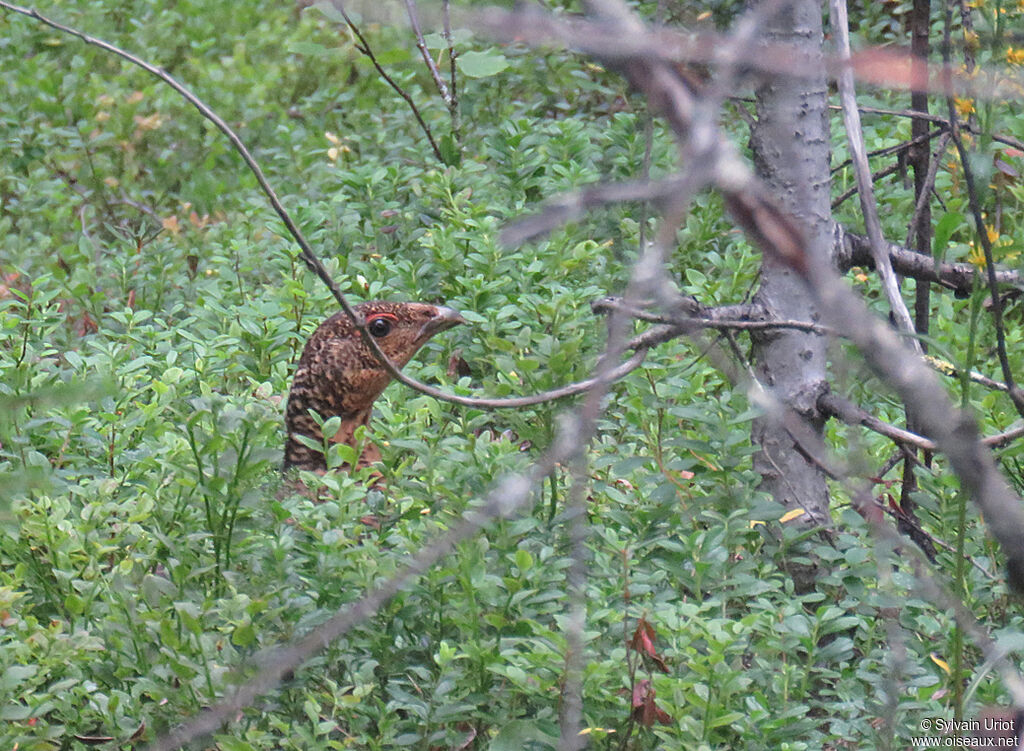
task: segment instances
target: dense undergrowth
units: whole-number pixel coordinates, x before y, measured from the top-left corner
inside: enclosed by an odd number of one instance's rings
[[[168,88],[123,62],[21,17],[0,16],[0,333],[0,719],[0,746],[23,749],[131,747],[229,693],[259,651],[300,635],[383,578],[455,520],[497,477],[525,466],[550,441],[561,405],[493,412],[450,406],[393,385],[379,401],[373,428],[383,450],[387,491],[368,493],[357,477],[327,477],[328,501],[315,504],[280,488],[283,397],[304,338],[335,309],[327,291],[297,262],[294,246],[228,143]],[[448,116],[404,31],[365,25],[382,62],[418,104],[436,135],[449,135],[449,165],[435,160],[404,101],[387,87],[330,16],[281,4],[115,3],[54,8],[57,18],[124,46],[184,80],[240,133],[339,282],[352,297],[445,301],[474,324],[437,337],[410,367],[420,378],[463,393],[528,394],[586,377],[601,349],[605,323],[590,312],[591,300],[620,290],[650,214],[636,205],[607,209],[521,249],[502,248],[496,238],[501,224],[547,197],[596,180],[637,178],[643,170],[647,114],[617,78],[573,55],[463,41],[480,66],[461,78],[462,142],[454,147]],[[873,747],[886,732],[876,719],[892,706],[897,746],[915,733],[921,718],[950,716],[951,617],[919,598],[908,569],[880,551],[836,486],[837,539],[814,550],[832,568],[816,594],[796,595],[781,565],[796,535],[755,487],[748,401],[688,343],[676,341],[615,387],[592,449],[585,716],[595,747],[797,749]],[[537,489],[532,513],[494,525],[398,596],[378,616],[326,651],[215,739],[220,749],[391,748],[552,748],[556,740],[565,644],[567,545],[560,519],[569,480],[561,470]],[[708,303],[739,303],[755,285],[758,258],[724,218],[716,196],[697,200],[673,260],[681,289]],[[1011,649],[1022,646],[1020,614],[1005,593],[994,548],[968,509],[965,546],[972,561],[958,586],[971,610]],[[934,536],[951,543],[959,531],[960,492],[939,464],[920,478],[922,515]],[[933,347],[954,363],[966,362],[972,302],[937,296]],[[899,420],[897,406],[837,350],[838,379],[880,417]],[[833,443],[872,471],[892,452],[882,439],[833,426]],[[1006,700],[973,648],[965,649],[970,705]],[[668,719],[650,728],[631,720],[630,688],[648,678]],[[966,395],[989,431],[1009,424],[1006,400],[975,388]],[[897,185],[881,194],[893,238],[912,212],[912,193]],[[640,620],[651,625],[668,672],[626,648]],[[907,139],[908,122],[868,121],[870,147]],[[675,164],[672,143],[654,122],[652,174]],[[939,176],[948,214],[966,210],[955,169]],[[950,232],[950,257],[970,255],[966,221]],[[1022,230],[1008,217],[1001,228],[1007,250],[1020,245]],[[1019,312],[1010,311],[1010,354],[1019,362]],[[1010,446],[1001,458],[1016,478],[1020,451]],[[1008,184],[999,200],[1019,207],[1020,188]],[[956,569],[944,548],[937,566],[946,578]],[[384,520],[379,529],[365,523],[368,508]],[[448,368],[461,356],[470,375]],[[992,110],[992,127],[1012,127]]]

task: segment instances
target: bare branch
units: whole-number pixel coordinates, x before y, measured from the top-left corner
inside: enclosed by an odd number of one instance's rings
[[[442,0],[443,32],[447,47],[449,66],[449,86],[450,96],[447,102],[450,115],[452,133],[456,140],[461,140],[457,77],[457,62],[458,53],[454,45],[451,24],[450,0]]]
[[[946,117],[914,109],[895,110],[861,105],[857,108],[862,112],[920,119],[946,126],[943,130],[949,130],[949,121]],[[1024,151],[1024,141],[1005,134],[988,133],[987,135],[997,142],[1019,149]],[[980,135],[983,131],[968,124],[961,124],[964,129],[976,135]],[[830,105],[830,109],[840,109],[839,105]]]
[[[336,2],[335,6],[343,17],[346,23],[358,40],[357,49],[368,58],[378,73],[391,88],[406,102],[429,143],[436,159],[443,164],[444,159],[429,127],[424,120],[417,106],[412,98],[387,72],[379,62],[370,45],[361,32],[349,16],[342,2]],[[426,57],[430,57],[428,52]]]
[[[438,67],[426,45],[419,21],[415,0],[404,0],[410,24],[416,39],[416,44],[442,98],[447,106],[451,107],[452,95]]]
[[[962,371],[949,362],[933,356],[925,356],[924,359],[927,364],[939,373],[959,379],[963,376]],[[994,380],[975,371],[971,371],[967,374],[969,380],[990,389],[1007,392],[1008,388],[1006,384]]]
[[[849,400],[833,392],[829,392],[819,396],[817,403],[822,412],[852,426],[862,426],[887,437],[897,442],[927,451],[934,451],[938,448],[934,441],[911,432],[881,421]]]
[[[899,172],[904,168],[897,162],[871,173],[870,180],[873,184],[882,178]],[[859,193],[859,182],[849,188],[832,200],[831,207],[833,210],[842,205],[846,200]]]
[[[973,288],[974,278],[979,271],[976,266],[966,263],[943,263],[936,265],[933,259],[893,243],[887,243],[888,251],[894,270],[901,274],[918,280],[940,284],[963,296],[968,296]],[[847,231],[840,225],[836,223],[834,251],[836,263],[840,270],[848,270],[855,266],[873,267],[868,238]],[[996,283],[1003,286],[1018,286],[1024,281],[1018,271],[995,268]]]
[[[918,136],[894,145],[873,150],[866,153],[869,158],[899,154],[910,150],[915,146],[925,143],[945,133],[949,129],[940,127]],[[853,158],[847,158],[842,162],[830,168],[830,174],[834,175],[839,171],[853,164]],[[864,110],[861,106],[857,106],[858,113]],[[834,109],[842,109],[837,105]]]
[[[500,242],[509,248],[538,238],[569,222],[576,221],[592,210],[609,204],[630,201],[649,201],[662,202],[673,197],[684,183],[678,175],[661,180],[652,182],[645,180],[620,183],[597,184],[551,198],[544,202],[539,213],[512,221],[501,230]]]
[[[689,298],[680,298],[681,303],[666,314],[655,313],[633,306],[628,306],[618,297],[605,297],[590,303],[594,313],[603,313],[613,310],[620,311],[633,318],[674,327],[682,333],[690,333],[705,328],[723,331],[735,330],[746,331],[780,329],[791,329],[824,335],[836,335],[835,331],[826,326],[806,321],[776,319],[761,305],[749,304],[715,307],[707,307]]]
[[[997,448],[1002,447],[1023,436],[1024,436],[1024,425],[1021,425],[1004,432],[983,438],[983,443],[992,448]]]
[[[934,189],[938,168],[952,135],[948,132],[943,132],[936,147],[934,157],[928,160],[928,169],[921,183],[921,187],[908,228],[905,243],[909,248],[921,224],[928,228],[926,248],[930,243],[931,233],[930,222],[922,219],[926,215],[930,218],[930,211],[926,211],[929,204],[929,198]],[[922,252],[921,255],[931,256]],[[927,156],[927,152],[923,153]]]
[[[899,329],[911,335],[915,334],[914,324],[902,295],[888,255],[878,214],[855,96],[852,69],[844,69],[837,77],[846,131],[856,176],[862,212],[876,268],[879,275],[894,318]],[[845,0],[830,0],[829,5],[833,37],[837,44],[840,57],[847,60],[850,56],[849,25]],[[915,338],[910,340],[916,351],[921,352],[921,347]]]

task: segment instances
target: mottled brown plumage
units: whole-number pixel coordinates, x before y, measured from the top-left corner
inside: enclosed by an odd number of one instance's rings
[[[345,312],[339,312],[321,324],[309,339],[297,366],[289,396],[286,413],[287,442],[285,447],[284,470],[295,468],[321,472],[327,470],[323,452],[305,445],[295,438],[297,434],[307,436],[321,446],[323,441],[321,430],[309,412],[314,409],[324,421],[335,416],[341,417],[341,427],[330,440],[354,446],[354,433],[359,426],[368,424],[373,403],[392,379],[374,355]],[[381,348],[398,367],[404,366],[433,335],[464,322],[458,312],[449,308],[419,303],[378,302],[359,303],[354,309],[366,320],[367,329]],[[367,442],[358,460],[358,466],[365,466],[381,458],[377,447]]]

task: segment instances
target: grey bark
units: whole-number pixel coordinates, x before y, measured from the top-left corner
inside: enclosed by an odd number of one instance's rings
[[[827,90],[822,59],[822,6],[815,0],[797,0],[773,18],[766,29],[768,41],[793,45],[802,50],[807,71],[822,71],[822,75],[802,79],[778,77],[764,83],[756,92],[756,120],[751,135],[755,168],[785,209],[803,225],[811,252],[828,259],[832,242],[829,171],[830,137],[827,110]],[[753,351],[756,373],[765,387],[803,418],[808,428],[803,434],[821,438],[824,419],[816,407],[817,397],[826,390],[826,343],[824,337],[793,330],[755,334]],[[754,469],[762,476],[761,487],[787,509],[805,509],[805,524],[829,525],[829,496],[825,475],[808,455],[819,455],[819,446],[798,446],[782,422],[769,416],[755,421],[751,436],[760,449],[754,459]],[[817,321],[819,317],[805,283],[793,271],[766,257],[761,270],[761,284],[754,300],[780,319]],[[792,571],[799,590],[812,585],[813,571]]]

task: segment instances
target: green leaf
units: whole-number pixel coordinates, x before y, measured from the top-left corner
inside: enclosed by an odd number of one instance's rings
[[[330,438],[334,436],[338,431],[341,425],[341,416],[333,416],[324,422],[321,426],[321,432],[325,437]]]
[[[232,643],[241,647],[247,647],[256,643],[256,633],[252,623],[247,623],[239,626],[232,632]]]
[[[964,222],[964,216],[958,212],[948,212],[942,216],[935,225],[933,240],[933,256],[937,262],[943,262],[949,242],[953,234]]]
[[[70,612],[76,615],[81,615],[85,610],[85,602],[79,595],[72,593],[65,597],[64,604],[66,609]]]
[[[557,740],[549,735],[535,722],[528,720],[514,720],[505,724],[488,746],[488,751],[522,751],[529,748],[544,747],[553,748]]]
[[[377,51],[375,52],[375,56],[379,64],[384,65],[393,65],[406,62],[412,59],[412,54],[407,48],[401,47],[395,47],[395,48]]]
[[[439,33],[432,33],[424,35],[424,41],[429,50],[442,50],[448,48],[448,42],[443,34]],[[469,41],[473,35],[469,29],[459,28],[451,30],[452,45],[456,47]]]
[[[217,742],[217,746],[224,751],[257,751],[250,743],[233,736],[219,735],[214,737]]]
[[[483,78],[493,76],[505,70],[510,65],[507,59],[503,54],[492,51],[468,51],[461,54],[457,59],[457,67],[464,75],[474,78]]]
[[[448,166],[459,166],[461,162],[461,153],[458,142],[452,134],[448,133],[441,136],[438,145],[444,163]]]
[[[323,45],[313,42],[297,40],[290,43],[288,47],[288,51],[294,53],[309,56],[320,56],[327,52],[328,48]]]

